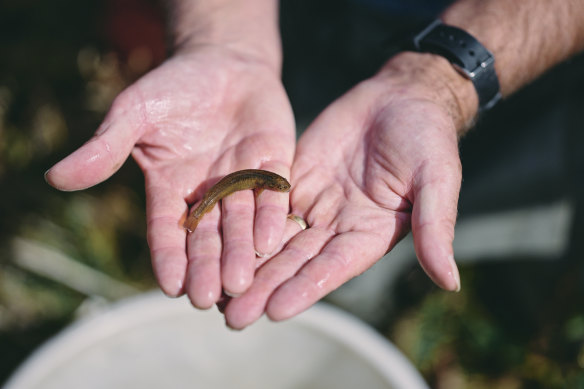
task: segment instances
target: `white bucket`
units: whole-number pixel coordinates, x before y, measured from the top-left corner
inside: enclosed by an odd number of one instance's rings
[[[405,389],[428,388],[418,372],[400,352],[388,341],[362,322],[335,308],[321,303],[292,319],[278,324],[263,319],[243,331],[237,332],[225,328],[222,315],[213,310],[203,312],[195,310],[186,299],[169,299],[156,292],[129,299],[116,304],[102,314],[79,321],[45,344],[20,367],[6,384],[5,389],[82,389],[219,388],[320,388],[359,388],[363,389],[386,388]]]

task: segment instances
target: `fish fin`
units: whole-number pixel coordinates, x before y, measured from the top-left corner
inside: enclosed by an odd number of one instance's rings
[[[256,188],[255,191],[255,198],[259,197],[259,196],[264,190],[264,188]]]

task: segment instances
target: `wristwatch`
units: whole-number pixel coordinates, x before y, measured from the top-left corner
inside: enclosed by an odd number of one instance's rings
[[[493,107],[501,98],[498,79],[494,66],[494,55],[488,50],[474,37],[462,29],[445,24],[440,20],[435,20],[414,37],[412,42],[414,50],[436,54],[445,57],[465,77],[472,81],[479,98],[479,111],[486,111]]]

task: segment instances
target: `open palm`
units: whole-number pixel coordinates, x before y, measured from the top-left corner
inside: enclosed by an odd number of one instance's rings
[[[259,269],[253,284],[245,294],[230,301],[225,311],[228,324],[236,328],[242,328],[251,323],[265,312],[274,320],[286,319],[302,311],[351,278],[368,269],[412,229],[417,253],[421,263],[433,280],[446,289],[454,290],[459,287],[458,275],[451,252],[461,171],[454,125],[441,107],[414,90],[403,92],[405,86],[376,77],[360,84],[325,110],[300,138],[293,167],[291,201],[293,213],[304,217],[311,227],[292,238],[283,251]]]
[[[204,47],[193,53],[175,56],[125,90],[115,101],[104,121],[92,139],[49,171],[46,178],[53,186],[65,190],[83,189],[106,179],[114,173],[131,153],[144,172],[147,198],[148,239],[155,273],[162,288],[169,295],[188,293],[194,305],[203,308],[211,307],[220,297],[222,288],[235,294],[245,291],[252,281],[255,268],[255,252],[271,253],[281,241],[289,203],[287,194],[265,191],[255,200],[251,191],[239,192],[226,199],[221,210],[216,209],[204,218],[194,233],[188,235],[181,226],[190,205],[196,202],[208,188],[223,176],[233,171],[248,168],[266,169],[288,177],[294,150],[294,124],[290,106],[277,73],[260,62],[222,48]]]

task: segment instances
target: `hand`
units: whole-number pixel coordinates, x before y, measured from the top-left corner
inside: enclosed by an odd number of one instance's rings
[[[411,68],[388,66],[387,70],[360,84],[326,109],[306,131],[299,141],[292,172],[291,212],[305,218],[310,227],[292,238],[281,252],[258,270],[253,284],[245,294],[230,301],[225,308],[227,324],[235,328],[244,328],[265,313],[273,320],[286,319],[304,310],[346,281],[368,269],[412,229],[416,251],[423,268],[437,284],[448,290],[458,290],[461,285],[454,260],[452,245],[461,177],[461,167],[458,155],[456,126],[452,114],[433,88],[422,84],[422,75],[404,78],[402,68],[409,72]]]
[[[47,181],[60,190],[78,190],[97,184],[112,175],[131,153],[143,171],[146,183],[148,235],[154,271],[163,290],[173,296],[186,292],[196,307],[209,308],[220,298],[222,287],[229,293],[243,293],[251,283],[256,264],[255,250],[261,253],[271,253],[281,241],[289,206],[288,194],[265,191],[255,200],[251,191],[238,192],[223,200],[221,210],[217,207],[204,217],[194,233],[188,235],[181,225],[188,210],[213,183],[230,172],[246,168],[267,169],[288,178],[294,150],[295,132],[292,112],[277,71],[258,60],[226,48],[204,46],[173,57],[120,94],[93,138],[72,154],[54,166],[47,174]]]

